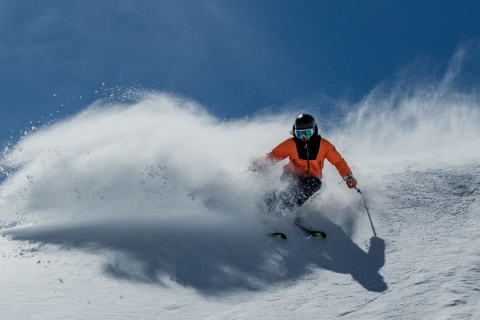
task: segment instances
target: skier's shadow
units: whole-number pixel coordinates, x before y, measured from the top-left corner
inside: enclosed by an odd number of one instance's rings
[[[389,289],[379,272],[385,263],[385,244],[384,240],[378,237],[371,237],[370,244],[367,252],[363,251],[358,245],[354,243],[341,227],[335,224],[327,218],[317,215],[309,218],[307,223],[317,226],[321,226],[328,234],[326,241],[322,248],[316,248],[320,250],[320,254],[315,256],[312,260],[318,267],[338,273],[351,274],[352,278],[369,291],[382,292]]]
[[[208,295],[217,295],[223,292],[241,289],[254,290],[262,290],[267,286],[293,279],[298,279],[311,272],[311,265],[338,273],[351,274],[354,280],[368,290],[382,293],[388,288],[378,270],[385,264],[385,242],[379,238],[371,238],[368,252],[364,251],[356,245],[340,227],[325,217],[314,215],[307,221],[321,228],[328,233],[327,239],[316,239],[304,240],[300,230],[291,223],[291,219],[284,220],[282,228],[290,237],[286,240],[268,240],[263,227],[258,221],[232,218],[216,224],[211,221],[187,225],[181,220],[131,224],[117,223],[93,224],[40,228],[15,229],[4,234],[10,234],[13,240],[23,240],[56,244],[67,250],[73,247],[93,253],[102,252],[102,247],[118,253],[104,264],[104,271],[108,276],[123,280],[168,286],[168,277],[182,285],[194,288]]]

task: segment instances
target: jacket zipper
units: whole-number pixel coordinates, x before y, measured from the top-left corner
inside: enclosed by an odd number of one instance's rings
[[[305,145],[305,146],[307,154],[307,170],[305,174],[306,177],[307,175],[308,174],[310,170],[309,155],[309,151],[308,144]]]

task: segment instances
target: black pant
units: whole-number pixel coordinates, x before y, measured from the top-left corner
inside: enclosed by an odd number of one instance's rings
[[[300,207],[312,196],[321,188],[322,184],[321,180],[315,177],[311,177],[299,176],[288,171],[284,171],[281,177],[281,181],[287,181],[289,185],[288,186],[284,196],[284,203],[286,207],[291,207],[295,206]]]
[[[268,192],[265,198],[269,211],[272,212],[284,208],[291,209],[296,206],[299,207],[301,206],[322,187],[322,182],[320,179],[313,177],[309,177],[299,176],[285,170],[279,179],[288,183],[286,190],[280,192],[276,191]]]

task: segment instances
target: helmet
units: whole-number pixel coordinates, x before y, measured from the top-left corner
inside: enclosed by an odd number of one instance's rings
[[[311,115],[307,114],[301,114],[296,118],[294,126],[294,130],[303,129],[308,129],[315,128],[316,126],[315,120]]]

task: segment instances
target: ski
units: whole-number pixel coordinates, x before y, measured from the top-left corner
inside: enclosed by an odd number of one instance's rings
[[[317,238],[326,238],[326,233],[322,231],[315,230],[311,230],[300,224],[296,221],[292,222],[297,226],[303,231],[308,234],[312,237]]]
[[[312,230],[302,225],[295,221],[294,220],[294,224],[300,228],[303,232],[307,233],[310,237],[317,238],[326,238],[327,236],[325,232],[317,230]],[[287,237],[284,233],[278,232],[269,232],[269,234],[272,238],[277,239],[287,239]]]
[[[284,233],[278,232],[270,232],[270,236],[271,236],[275,239],[287,239],[286,235]]]

